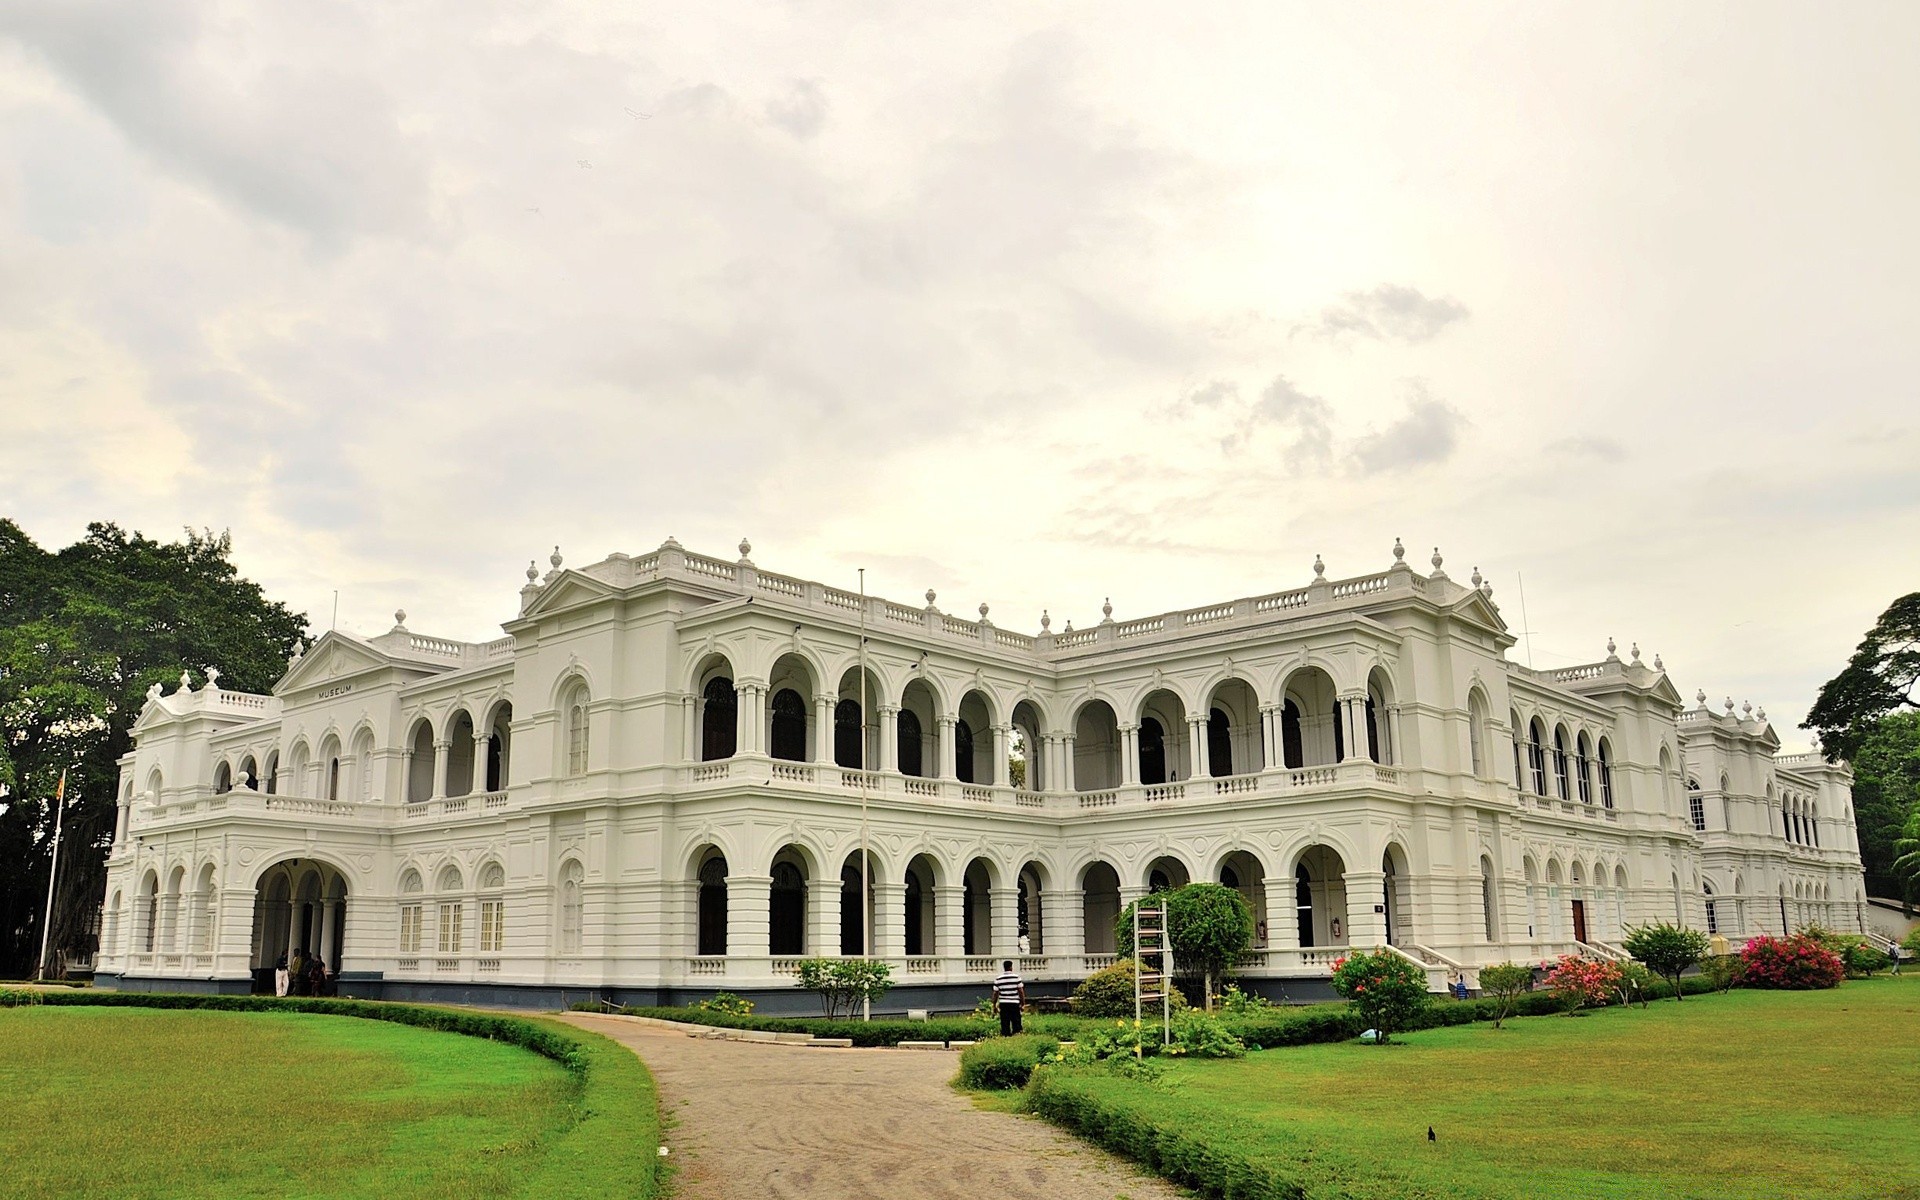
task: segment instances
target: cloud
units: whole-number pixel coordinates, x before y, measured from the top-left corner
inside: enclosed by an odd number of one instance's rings
[[[1584,435],[1558,439],[1546,444],[1543,448],[1547,453],[1571,457],[1590,457],[1606,462],[1622,462],[1628,457],[1628,450],[1616,440],[1598,435]]]
[[[794,80],[785,95],[769,101],[766,106],[767,117],[772,123],[800,140],[806,140],[818,133],[827,120],[828,100],[818,80]]]
[[[1416,344],[1431,340],[1449,326],[1468,317],[1467,306],[1450,297],[1429,297],[1413,287],[1382,283],[1369,292],[1348,292],[1343,303],[1323,309],[1316,325],[1309,328],[1316,335],[1335,340],[1349,336]]]
[[[1405,413],[1385,428],[1362,437],[1353,444],[1349,458],[1360,474],[1367,475],[1443,462],[1453,455],[1458,446],[1460,432],[1469,422],[1454,406],[1427,396],[1423,388],[1417,388]]]

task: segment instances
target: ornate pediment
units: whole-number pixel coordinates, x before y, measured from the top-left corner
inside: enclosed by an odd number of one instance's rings
[[[601,581],[574,571],[562,572],[559,578],[548,584],[522,615],[522,620],[533,619],[568,609],[613,598],[618,594],[617,589]]]
[[[311,649],[295,663],[273,688],[273,694],[282,696],[309,690],[322,690],[367,672],[385,669],[395,665],[393,660],[373,647],[349,635],[333,630],[320,638]]]

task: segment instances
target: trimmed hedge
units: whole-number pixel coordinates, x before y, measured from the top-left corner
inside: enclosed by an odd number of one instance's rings
[[[904,1041],[976,1041],[993,1035],[998,1027],[983,1019],[966,1017],[934,1018],[924,1021],[889,1019],[869,1021],[760,1016],[662,1007],[634,1007],[617,1009],[621,1014],[723,1028],[805,1034],[818,1037],[849,1038],[856,1047],[889,1047]],[[598,1004],[584,1002],[572,1006],[579,1011],[603,1012]]]
[[[497,1041],[520,1047],[558,1063],[574,1077],[576,1089],[569,1128],[545,1145],[543,1155],[524,1180],[521,1195],[546,1200],[603,1195],[610,1186],[642,1200],[658,1195],[661,1182],[658,1152],[660,1123],[653,1079],[637,1055],[602,1035],[542,1020],[409,1004],[346,999],[84,991],[28,991],[0,989],[0,1008],[36,1006],[82,1006],[242,1012],[288,1012],[387,1021],[423,1029]]]
[[[967,1048],[961,1055],[959,1083],[966,1088],[995,1090],[1025,1087],[1036,1065],[1059,1050],[1058,1040],[1042,1034],[1022,1034],[1004,1038],[996,1037]]]

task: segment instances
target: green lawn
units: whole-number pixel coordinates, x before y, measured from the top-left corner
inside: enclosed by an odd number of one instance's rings
[[[300,1014],[93,1008],[26,1007],[0,1010],[0,1196],[202,1197],[382,1196],[510,1197],[577,1120],[578,1081],[561,1065],[516,1046],[371,1020]]]
[[[1162,1085],[1125,1081],[1103,1073],[1057,1076],[1047,1084],[1093,1137],[1119,1142],[1147,1127],[1183,1137],[1186,1156],[1247,1161],[1305,1185],[1311,1196],[1512,1197],[1920,1197],[1920,978],[1880,978],[1813,993],[1741,991],[1574,1017],[1554,1016],[1422,1031],[1386,1047],[1346,1043],[1266,1050],[1229,1062],[1171,1061]]]

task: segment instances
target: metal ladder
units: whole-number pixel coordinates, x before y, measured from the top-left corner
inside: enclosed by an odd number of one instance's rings
[[[1172,957],[1167,908],[1164,902],[1153,906],[1142,900],[1135,905],[1133,913],[1133,936],[1135,967],[1134,983],[1136,1028],[1153,1008],[1158,1007],[1162,1027],[1163,1045],[1171,1042],[1170,1024],[1172,977]],[[1136,1046],[1136,1057],[1141,1053]]]

